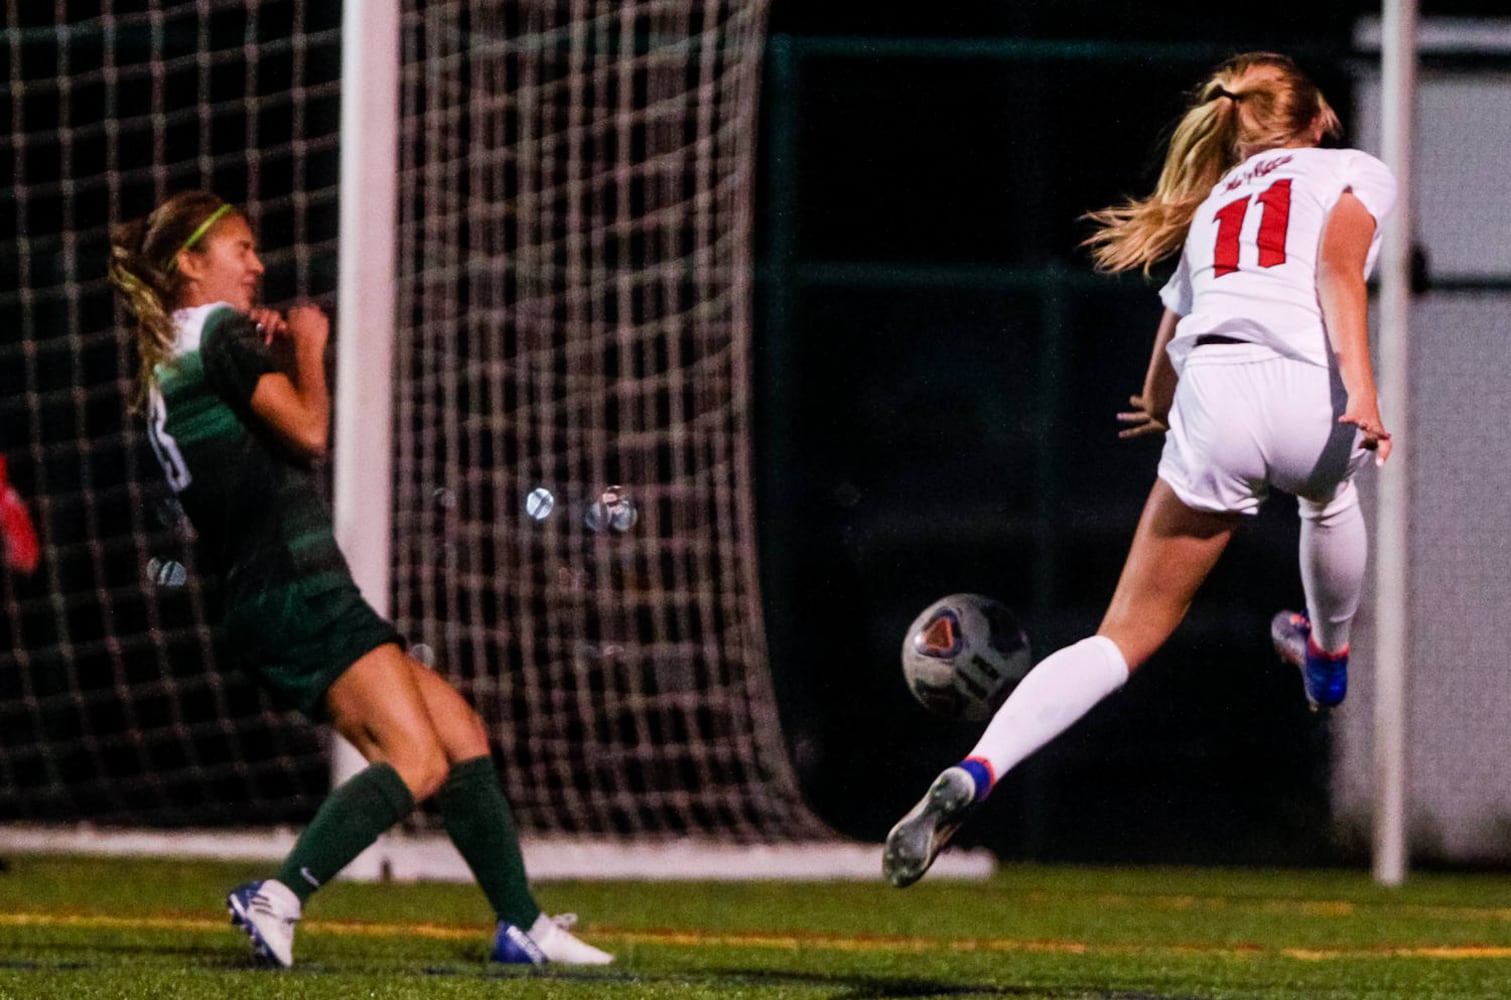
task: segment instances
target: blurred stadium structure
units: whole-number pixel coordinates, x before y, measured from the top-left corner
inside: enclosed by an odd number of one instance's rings
[[[414,3],[404,5],[392,611],[484,710],[526,832],[660,843],[689,835],[742,845],[843,834],[873,838],[972,734],[921,716],[897,680],[897,638],[919,608],[952,589],[989,591],[1021,611],[1041,651],[1093,628],[1153,469],[1151,450],[1116,446],[1110,417],[1140,372],[1157,305],[1144,282],[1094,277],[1074,252],[1076,215],[1145,183],[1135,172],[1185,87],[1236,46],[1225,41],[765,37],[765,0],[616,4]],[[145,0],[7,9],[8,133],[0,139],[0,216],[17,237],[0,248],[0,443],[48,546],[40,572],[0,586],[0,823],[237,827],[302,822],[328,786],[325,738],[221,666],[209,627],[214,604],[125,396],[132,368],[103,279],[106,227],[181,187],[208,186],[244,203],[269,252],[268,299],[332,301],[336,280],[341,26],[332,6],[280,1]],[[1502,169],[1511,48],[1498,24],[1481,22],[1457,43],[1424,48],[1418,214],[1429,285],[1414,307],[1414,501],[1411,796],[1417,852],[1434,861],[1511,861],[1511,799],[1498,746],[1511,714],[1493,627],[1508,611],[1498,466],[1498,356],[1511,288]],[[1283,510],[1252,525],[1155,669],[1005,784],[967,839],[1009,856],[1098,860],[1327,860],[1359,851],[1371,801],[1368,639],[1362,634],[1355,699],[1330,727],[1303,713],[1290,676],[1269,665],[1263,621],[1295,597],[1293,528]],[[1375,148],[1373,48],[1364,34],[1291,45],[1345,109],[1356,145]],[[641,520],[623,536],[586,530],[583,506],[611,483],[626,486]],[[538,524],[520,506],[533,487],[549,486],[561,507]]]
[[[1501,742],[1511,723],[1511,697],[1503,680],[1507,657],[1498,638],[1499,624],[1511,616],[1511,518],[1501,427],[1507,418],[1505,369],[1500,361],[1511,334],[1511,249],[1503,235],[1511,225],[1511,188],[1494,180],[1511,154],[1505,122],[1511,121],[1511,21],[1428,20],[1417,37],[1422,66],[1417,79],[1413,230],[1420,255],[1410,321],[1411,413],[1395,419],[1410,429],[1407,662],[1406,822],[1412,853],[1424,860],[1505,864],[1511,860],[1511,786]],[[1341,715],[1335,731],[1334,807],[1340,824],[1362,838],[1369,829],[1377,783],[1369,709],[1374,705],[1375,679],[1368,668],[1360,672],[1354,709]],[[1376,149],[1381,133],[1379,76],[1369,58],[1362,61],[1354,115],[1358,145]],[[1356,30],[1356,48],[1367,57],[1379,50],[1379,24],[1367,18]],[[1375,662],[1370,602],[1357,647],[1362,664]]]

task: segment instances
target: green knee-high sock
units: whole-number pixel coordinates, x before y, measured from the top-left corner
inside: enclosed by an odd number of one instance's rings
[[[528,931],[542,911],[530,892],[512,812],[504,795],[491,759],[484,755],[455,764],[437,796],[446,831],[473,873],[499,919],[513,923]]]
[[[285,860],[277,878],[291,889],[303,902],[376,840],[378,836],[414,810],[414,800],[408,788],[393,767],[384,762],[365,768],[330,793]]]

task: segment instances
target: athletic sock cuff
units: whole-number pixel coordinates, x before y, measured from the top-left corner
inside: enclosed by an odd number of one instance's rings
[[[1309,634],[1307,639],[1306,652],[1309,658],[1330,662],[1335,662],[1348,659],[1350,644],[1345,642],[1341,648],[1335,651],[1325,650],[1317,643],[1313,634]]]
[[[960,762],[959,767],[971,775],[975,788],[974,801],[980,802],[986,799],[994,784],[994,776],[990,763],[983,758],[971,757]]]
[[[1128,679],[1130,672],[1127,662],[1121,650],[1113,640],[1106,636],[1095,635],[1083,640],[1080,644],[1089,647],[1095,647],[1103,654],[1102,661],[1105,665],[1105,673],[1103,679],[1107,685],[1104,694],[1120,688]]]
[[[484,755],[456,763],[451,768],[439,792],[439,798],[442,802],[458,794],[469,794],[472,788],[481,784],[496,784],[498,780],[496,769],[490,756]]]
[[[369,766],[365,772],[368,776],[367,785],[389,809],[394,817],[393,822],[408,816],[415,806],[413,795],[396,770],[389,764],[381,762]]]

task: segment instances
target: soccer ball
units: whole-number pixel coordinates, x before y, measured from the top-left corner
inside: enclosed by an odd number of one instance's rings
[[[1028,641],[1013,613],[999,601],[976,594],[952,594],[932,604],[918,616],[907,631],[901,650],[903,673],[909,690],[928,711],[944,717],[978,721],[990,718],[1032,666]]]

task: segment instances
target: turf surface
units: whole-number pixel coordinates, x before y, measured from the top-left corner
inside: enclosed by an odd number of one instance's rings
[[[1415,874],[1404,889],[1383,890],[1361,872],[1010,867],[984,883],[923,882],[903,892],[875,883],[550,883],[538,888],[547,911],[581,913],[580,935],[620,957],[608,969],[505,970],[483,962],[490,926],[482,896],[471,886],[334,884],[315,898],[298,933],[293,971],[255,969],[244,939],[229,927],[219,901],[227,887],[262,873],[246,865],[16,856],[0,878],[0,1000],[92,1000],[96,998],[461,998],[790,998],[982,997],[1130,1000],[1181,998],[1503,998],[1511,996],[1511,875]]]

